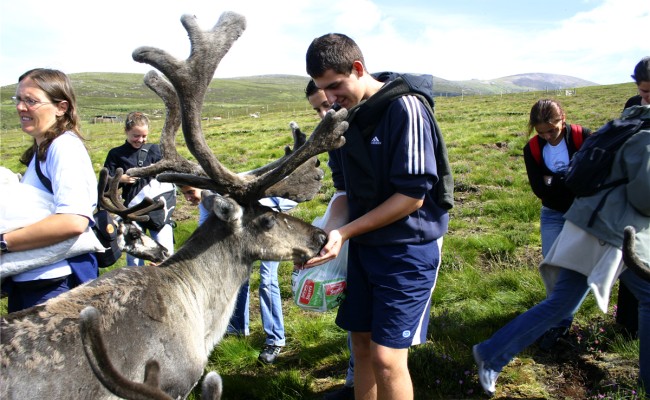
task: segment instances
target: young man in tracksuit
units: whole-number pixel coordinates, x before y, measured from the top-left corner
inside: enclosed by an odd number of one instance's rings
[[[345,299],[339,307],[336,324],[351,332],[355,361],[355,399],[413,399],[413,388],[407,364],[408,347],[425,341],[428,322],[431,295],[434,287],[440,262],[442,238],[447,230],[449,209],[453,203],[453,186],[444,144],[432,112],[433,100],[431,95],[432,77],[426,76],[383,74],[373,77],[366,69],[362,53],[354,41],[343,34],[328,34],[314,39],[307,51],[307,72],[332,104],[336,103],[348,109],[350,126],[345,134],[346,145],[330,153],[330,164],[335,189],[347,192],[331,205],[333,216],[325,229],[328,233],[328,242],[320,254],[303,266],[308,268],[325,262],[337,256],[344,242],[350,239],[348,254],[348,287]]]

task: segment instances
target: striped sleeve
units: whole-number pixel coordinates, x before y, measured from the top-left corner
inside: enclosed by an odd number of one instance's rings
[[[407,154],[408,160],[408,173],[416,175],[424,173],[425,169],[425,155],[425,144],[424,135],[425,131],[424,127],[425,121],[422,114],[423,110],[418,99],[413,96],[403,96],[401,99],[408,114],[407,140],[408,140]]]

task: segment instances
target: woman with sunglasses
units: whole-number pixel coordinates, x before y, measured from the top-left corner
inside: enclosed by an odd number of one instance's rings
[[[85,232],[93,223],[93,214],[97,200],[97,181],[88,152],[84,145],[77,110],[76,98],[69,79],[65,74],[57,70],[39,68],[28,71],[20,76],[14,101],[23,131],[33,138],[32,145],[25,151],[20,160],[27,167],[21,182],[53,194],[55,212],[40,221],[16,230],[0,235],[0,250],[4,253],[36,249],[60,242]],[[97,264],[93,254],[83,254],[73,258],[60,260],[52,264],[38,267],[14,276],[3,283],[3,291],[8,292],[8,312],[15,312],[44,302],[86,281],[98,276]]]

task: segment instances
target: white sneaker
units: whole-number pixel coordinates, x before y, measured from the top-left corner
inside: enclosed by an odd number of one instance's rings
[[[486,394],[490,396],[494,395],[496,391],[496,381],[499,375],[499,373],[490,369],[485,368],[484,362],[479,355],[477,345],[474,345],[472,349],[474,359],[478,367],[478,373],[479,381]]]

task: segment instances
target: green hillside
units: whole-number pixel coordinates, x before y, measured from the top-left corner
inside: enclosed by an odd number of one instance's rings
[[[203,112],[204,118],[224,117],[300,109],[304,108],[304,89],[308,80],[308,76],[284,75],[263,75],[258,76],[223,79],[214,79],[208,88]],[[121,117],[133,110],[139,110],[155,115],[164,115],[163,103],[143,84],[143,74],[123,73],[78,73],[69,75],[78,96],[82,118],[90,122],[95,115],[103,115]],[[557,77],[562,77],[562,87],[576,88],[590,83],[575,78],[546,74],[526,74],[518,76],[520,84],[515,83],[512,76],[488,81],[473,80],[463,81],[451,81],[436,77],[433,78],[435,97],[501,94],[536,91],[535,87],[558,87]],[[0,129],[8,129],[18,127],[17,121],[11,118],[12,109],[3,105],[11,105],[10,97],[14,95],[16,84],[0,87],[0,101],[3,106],[0,118]],[[523,78],[530,75],[527,81]]]
[[[203,113],[205,117],[224,117],[292,110],[297,107],[304,109],[306,107],[304,90],[309,78],[290,75],[266,75],[243,78],[214,79],[207,90]],[[97,115],[104,115],[122,117],[135,109],[154,115],[164,115],[164,106],[161,100],[148,88],[143,84],[143,74],[111,73],[80,73],[69,75],[78,98],[82,119],[89,122]],[[0,88],[0,99],[2,109],[0,129],[8,129],[20,127],[16,118],[12,118],[15,111],[10,99],[14,95],[16,85],[10,85]]]

